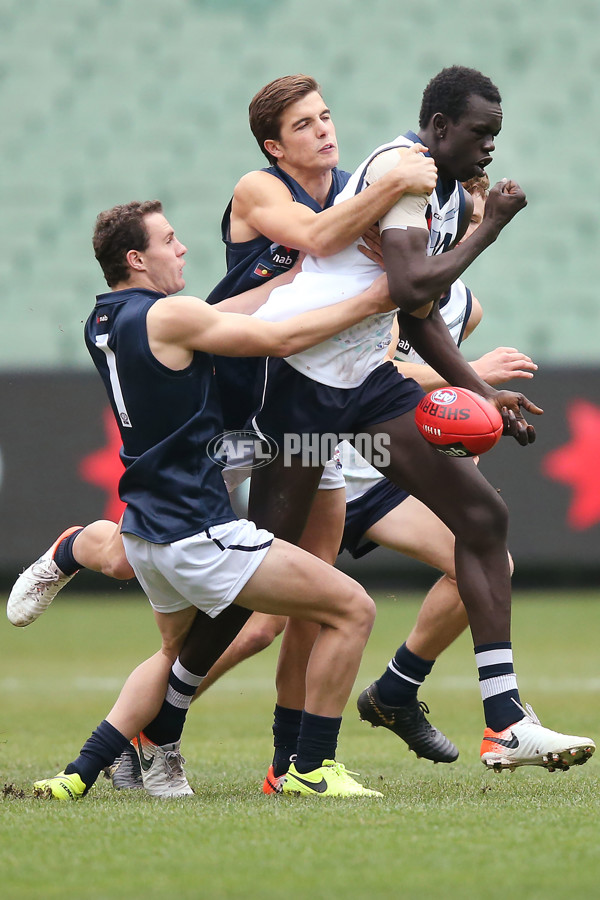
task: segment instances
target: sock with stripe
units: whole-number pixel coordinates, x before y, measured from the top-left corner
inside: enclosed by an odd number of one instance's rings
[[[397,651],[383,674],[376,682],[380,698],[387,706],[404,706],[416,698],[418,690],[433,667],[435,660],[426,660],[411,652],[405,642]]]
[[[73,554],[73,544],[75,539],[83,529],[83,527],[64,538],[59,542],[53,553],[53,559],[58,567],[64,575],[74,575],[82,566],[75,558]]]
[[[129,744],[129,740],[125,737],[107,721],[103,720],[83,746],[77,759],[65,766],[65,774],[77,773],[88,789],[93,785],[102,770],[107,766],[111,765]]]
[[[305,774],[321,767],[322,763],[326,759],[334,760],[337,747],[337,741],[342,719],[341,717],[325,717],[308,713],[305,709],[302,714],[299,736],[297,746],[297,757],[295,761],[295,767],[299,773]]]
[[[479,673],[479,680],[486,726],[498,733],[522,718],[523,714],[513,701],[521,704],[516,677],[514,672],[512,646],[511,642],[498,642],[480,645],[474,648],[476,662]]]
[[[159,713],[151,723],[143,729],[145,736],[154,743],[160,746],[177,742],[181,736],[188,710],[196,690],[206,676],[195,675],[183,666],[178,657],[171,669],[166,696]]]
[[[296,754],[302,716],[302,710],[283,707],[277,704],[274,711],[273,733],[274,741],[273,769],[276,777],[285,774],[288,770],[291,756]]]

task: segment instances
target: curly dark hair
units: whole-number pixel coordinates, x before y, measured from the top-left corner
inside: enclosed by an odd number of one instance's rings
[[[148,247],[149,239],[144,220],[145,216],[155,212],[162,213],[163,207],[159,200],[140,202],[136,201],[116,206],[97,215],[93,238],[93,246],[95,255],[102,269],[107,284],[112,287],[121,282],[129,279],[130,271],[126,261],[126,256],[129,250],[145,251]]]
[[[466,111],[469,97],[473,95],[480,96],[493,103],[501,104],[501,97],[498,89],[490,79],[477,70],[461,66],[453,66],[444,69],[429,82],[423,93],[422,102],[419,117],[419,127],[424,128],[428,125],[435,113],[443,113],[456,123]]]

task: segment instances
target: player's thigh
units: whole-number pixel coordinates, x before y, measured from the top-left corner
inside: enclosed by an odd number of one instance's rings
[[[414,497],[409,496],[387,513],[366,531],[365,536],[376,543],[423,562],[444,572],[454,578],[454,536],[448,527],[426,506]]]
[[[344,487],[335,489],[321,489],[317,490],[299,545],[304,549],[334,566],[339,551],[344,527],[346,504],[346,496]]]
[[[135,574],[127,559],[125,552],[121,531],[122,517],[116,527],[112,531],[108,538],[105,549],[105,566],[108,571],[105,570],[105,574],[109,574],[111,577],[123,580],[134,578]]]
[[[283,615],[315,621],[321,624],[338,626],[340,619],[347,616],[368,617],[374,614],[373,602],[360,585],[348,576],[300,548],[283,541],[275,539],[260,565],[238,595],[235,602],[244,607],[275,615]]]
[[[286,458],[283,452],[268,465],[254,470],[251,480],[248,513],[248,518],[259,527],[272,531],[278,538],[298,544],[307,522],[311,507],[321,476],[323,467],[310,467],[303,464],[303,460],[299,457]]]
[[[162,649],[164,653],[175,658],[182,646],[196,616],[198,611],[195,607],[191,606],[172,613],[164,613],[153,610],[155,620],[160,632],[162,641]]]

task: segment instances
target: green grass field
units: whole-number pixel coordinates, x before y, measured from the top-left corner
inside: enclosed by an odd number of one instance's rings
[[[81,597],[70,594],[32,627],[20,630],[1,623],[0,684],[3,710],[0,725],[1,784],[6,784],[0,808],[0,895],[7,900],[26,898],[266,898],[465,898],[547,900],[596,895],[600,878],[599,805],[600,756],[567,773],[531,769],[497,775],[486,772],[477,757],[483,724],[471,642],[465,635],[440,659],[421,695],[432,709],[431,717],[461,748],[458,763],[442,767],[415,758],[394,735],[359,722],[354,704],[358,692],[379,673],[414,620],[418,597],[380,598],[376,625],[344,721],[337,757],[385,795],[383,800],[326,801],[262,796],[260,786],[270,760],[275,646],[232,672],[194,705],[188,719],[183,747],[195,798],[163,802],[132,792],[116,793],[103,779],[81,803],[67,804],[32,798],[31,782],[62,769],[108,710],[129,670],[158,647],[153,620],[145,600]],[[553,595],[520,594],[515,597],[513,638],[521,693],[547,725],[598,739],[600,597],[591,594]]]

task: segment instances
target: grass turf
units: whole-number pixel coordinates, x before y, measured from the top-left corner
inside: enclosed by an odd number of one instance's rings
[[[156,628],[144,601],[65,596],[46,616],[27,630],[2,624],[0,758],[4,792],[0,806],[0,866],[3,896],[10,900],[25,898],[242,898],[423,898],[562,898],[595,893],[600,875],[598,758],[567,773],[528,769],[497,775],[486,772],[477,757],[483,724],[471,644],[466,634],[440,659],[421,694],[431,707],[431,719],[458,744],[462,756],[450,767],[416,759],[394,735],[359,722],[354,705],[359,690],[377,676],[410,627],[418,606],[416,597],[379,597],[377,621],[344,722],[337,758],[363,774],[364,783],[383,790],[384,800],[325,801],[261,796],[260,786],[270,760],[275,646],[227,675],[191,709],[184,740],[188,774],[197,796],[163,803],[136,792],[116,792],[102,779],[84,801],[72,805],[33,798],[31,781],[60,771],[108,710],[129,670],[157,648]],[[600,606],[596,595],[523,595],[515,597],[513,636],[521,694],[550,727],[598,738],[598,676],[595,646],[600,627]]]

